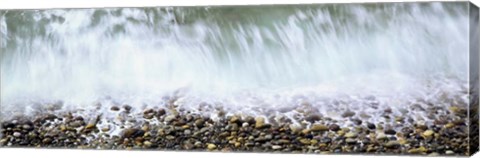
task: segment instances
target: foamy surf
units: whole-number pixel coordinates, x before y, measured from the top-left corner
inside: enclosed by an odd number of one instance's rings
[[[469,64],[468,43],[469,29],[468,6],[462,3],[397,3],[393,4],[339,4],[299,6],[193,7],[78,9],[26,10],[1,11],[0,28],[1,38],[1,88],[2,146],[31,146],[115,149],[135,148],[158,149],[205,149],[210,150],[308,152],[382,152],[415,154],[450,153],[463,154],[467,149],[464,143],[467,120],[465,112],[469,102]],[[420,148],[419,145],[432,142],[443,143],[442,135],[453,135],[450,146]]]

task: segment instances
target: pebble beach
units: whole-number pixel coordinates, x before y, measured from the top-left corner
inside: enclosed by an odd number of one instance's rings
[[[174,104],[173,99],[170,104],[164,107],[137,109],[129,105],[121,105],[104,107],[100,104],[93,105],[98,109],[108,109],[105,114],[94,111],[87,115],[78,111],[61,111],[62,103],[48,104],[34,116],[16,116],[2,122],[0,145],[4,147],[104,149],[153,150],[197,151],[240,152],[299,153],[331,154],[336,153],[423,155],[435,156],[440,155],[447,155],[466,156],[468,152],[468,132],[467,107],[462,105],[446,107],[429,104],[422,106],[417,103],[401,111],[406,115],[394,115],[395,111],[390,108],[378,109],[386,121],[372,122],[364,121],[369,115],[348,110],[341,112],[340,119],[334,119],[319,113],[310,104],[305,104],[292,110],[299,114],[293,120],[280,114],[274,114],[267,116],[258,116],[235,114],[224,110],[220,107],[216,107],[214,111],[215,118],[198,114],[184,109]],[[419,110],[430,115],[430,120],[416,120],[406,113]],[[104,117],[105,115],[116,116],[112,119]]]

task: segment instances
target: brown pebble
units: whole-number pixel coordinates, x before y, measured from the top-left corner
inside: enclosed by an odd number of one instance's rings
[[[134,128],[130,128],[128,129],[124,129],[126,130],[122,131],[122,136],[125,138],[134,138],[143,136],[145,133],[146,132],[140,129]]]
[[[385,146],[385,147],[395,149],[400,147],[401,145],[399,142],[395,141],[390,141],[386,143]]]
[[[389,114],[392,113],[392,109],[390,108],[386,108],[384,111],[384,112]]]
[[[327,126],[318,124],[315,124],[309,129],[314,132],[324,131],[328,131],[329,129]]]
[[[158,116],[162,116],[166,114],[166,110],[162,108],[160,109],[159,109],[157,114]]]
[[[329,130],[333,131],[337,132],[336,131],[340,130],[340,126],[336,124],[332,124],[329,126]]]

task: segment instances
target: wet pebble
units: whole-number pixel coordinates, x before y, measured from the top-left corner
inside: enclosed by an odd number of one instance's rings
[[[328,131],[329,129],[327,126],[318,124],[314,124],[310,129],[311,131],[316,132],[324,131]]]
[[[20,137],[21,135],[21,133],[19,132],[14,132],[13,135],[15,137]]]
[[[121,109],[117,106],[113,106],[109,109],[112,111],[119,111]]]
[[[283,149],[282,148],[282,146],[278,145],[272,145],[272,149],[275,150]]]
[[[390,135],[395,135],[396,133],[396,131],[392,129],[388,129],[384,131],[385,134]]]
[[[385,147],[390,148],[391,148],[395,149],[400,147],[402,145],[397,141],[390,141],[386,143],[385,146]]]
[[[357,133],[353,132],[349,132],[345,134],[345,137],[348,138],[356,138],[358,136]]]
[[[354,116],[356,113],[351,111],[347,111],[345,112],[341,115],[341,116],[345,118]]]
[[[306,116],[305,119],[307,121],[313,123],[317,121],[321,120],[321,118],[322,118],[320,114],[310,114]]]
[[[145,131],[144,131],[140,129],[134,128],[129,128],[131,129],[127,129],[123,131],[122,132],[122,136],[125,138],[134,138],[142,136],[145,134]]]
[[[336,124],[332,124],[329,126],[329,130],[333,131],[337,132],[336,131],[340,130],[340,126]]]
[[[368,122],[367,127],[372,130],[376,129],[376,128],[375,124],[371,123],[369,123]]]

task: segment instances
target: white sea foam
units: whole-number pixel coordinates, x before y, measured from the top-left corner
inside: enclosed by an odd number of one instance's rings
[[[1,80],[1,94],[2,110],[17,109],[29,109],[32,102],[49,102],[61,100],[71,109],[85,108],[98,100],[107,105],[115,103],[131,105],[140,109],[143,105],[154,106],[166,106],[162,98],[180,91],[183,99],[177,100],[185,108],[195,110],[202,103],[221,104],[229,111],[261,114],[259,108],[274,109],[299,106],[303,102],[309,102],[326,114],[339,109],[368,110],[362,101],[363,97],[374,96],[386,107],[401,108],[416,100],[428,100],[435,103],[446,103],[438,99],[444,96],[465,100],[468,77],[468,15],[464,6],[453,3],[410,4],[399,3],[372,6],[353,4],[286,7],[250,6],[245,9],[211,7],[207,10],[201,8],[149,8],[48,10],[44,11],[3,11],[0,23],[2,39]],[[341,106],[330,102],[346,97],[350,104]],[[110,96],[111,100],[101,99]]]

